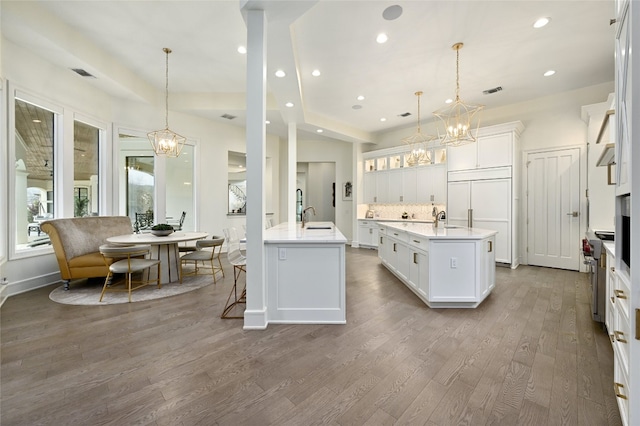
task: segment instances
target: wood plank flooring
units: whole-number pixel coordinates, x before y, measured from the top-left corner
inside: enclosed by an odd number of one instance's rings
[[[347,325],[270,325],[266,331],[242,331],[242,320],[220,320],[219,316],[233,280],[231,267],[225,263],[226,279],[191,293],[155,301],[93,307],[59,305],[47,299],[52,286],[9,298],[1,309],[0,423],[4,425],[315,425],[621,425],[613,389],[613,354],[607,335],[589,316],[587,274],[523,266],[515,270],[498,267],[496,290],[476,309],[429,309],[379,263],[375,251],[347,248]]]

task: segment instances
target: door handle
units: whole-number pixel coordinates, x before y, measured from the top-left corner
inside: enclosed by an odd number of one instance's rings
[[[568,215],[569,215],[573,217],[577,217],[579,216],[579,212],[578,211],[574,211],[569,213],[565,214]]]

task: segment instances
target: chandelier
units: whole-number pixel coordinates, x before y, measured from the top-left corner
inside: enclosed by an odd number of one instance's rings
[[[156,155],[164,155],[168,157],[178,157],[184,145],[186,138],[170,130],[168,124],[168,55],[173,51],[168,48],[162,48],[166,55],[165,92],[165,129],[155,131],[148,133],[148,137],[151,144]]]
[[[475,125],[475,129],[473,122],[474,118],[485,106],[464,103],[460,98],[459,93],[460,89],[459,80],[459,51],[463,47],[463,43],[456,43],[451,48],[456,51],[456,95],[455,100],[450,104],[432,113],[442,121],[446,130],[443,136],[439,135],[443,145],[457,146],[469,143],[476,142],[476,134],[479,124],[479,118]]]
[[[402,139],[402,142],[408,145],[409,151],[406,161],[408,166],[413,166],[427,164],[431,162],[427,148],[428,148],[428,143],[436,139],[436,136],[426,136],[421,132],[420,117],[420,98],[423,93],[422,91],[415,92],[418,107],[417,112],[417,129],[416,133],[408,137]]]

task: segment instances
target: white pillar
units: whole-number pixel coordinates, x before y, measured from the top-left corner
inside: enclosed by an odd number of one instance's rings
[[[264,10],[247,10],[247,106],[246,129],[247,164],[247,210],[246,214],[247,230],[247,265],[246,269],[247,301],[244,317],[244,329],[265,329],[267,324],[264,234],[265,209],[264,190],[264,183],[266,140],[265,122],[266,118],[266,60],[267,54],[266,15]]]
[[[288,136],[287,175],[287,218],[289,223],[296,223],[296,198],[297,200],[296,191],[297,187],[296,183],[297,171],[297,127],[296,123],[290,122],[288,125]]]

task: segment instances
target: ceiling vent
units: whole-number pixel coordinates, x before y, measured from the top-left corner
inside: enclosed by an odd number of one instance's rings
[[[226,113],[222,115],[221,116],[221,117],[229,120],[233,120],[234,119],[238,117],[230,114],[226,114]]]
[[[406,112],[398,115],[400,116],[398,117],[407,117],[411,115],[411,113],[410,112]]]
[[[489,89],[483,91],[483,94],[487,95],[496,93],[503,90],[501,86],[497,86],[497,87]]]
[[[84,77],[96,78],[96,77],[85,70],[84,69],[76,68],[72,68],[72,70],[81,76]]]

